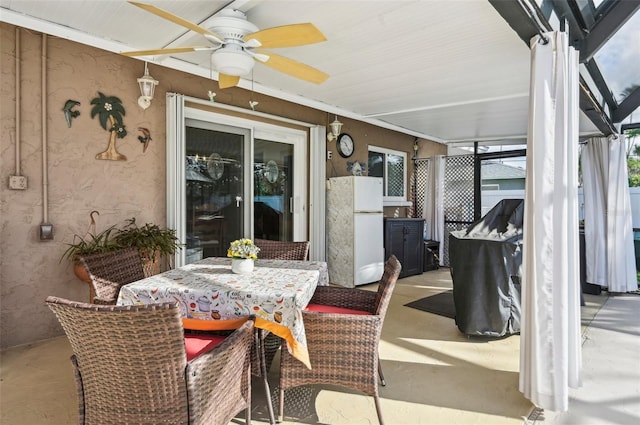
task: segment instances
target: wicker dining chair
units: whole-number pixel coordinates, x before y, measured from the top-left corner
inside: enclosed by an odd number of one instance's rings
[[[401,267],[396,257],[392,255],[385,264],[383,275],[379,283],[377,292],[354,288],[330,287],[318,287],[306,310],[302,312],[312,370],[294,358],[285,350],[281,350],[279,416],[284,419],[284,391],[301,385],[322,384],[336,385],[360,391],[374,397],[379,423],[384,424],[380,405],[378,388],[379,370],[379,362],[378,347],[385,316]]]
[[[116,304],[120,288],[124,285],[145,278],[142,261],[137,248],[132,247],[110,252],[94,254],[80,257],[79,259],[86,269],[90,278],[94,296],[91,302],[95,304]]]
[[[79,408],[79,424],[195,424],[226,425],[240,412],[244,410],[247,425],[251,420],[250,349],[254,333],[254,322],[250,319],[227,337],[215,337],[198,335],[190,336],[183,333],[180,309],[176,303],[164,303],[135,306],[110,306],[81,303],[48,296],[46,303],[59,320],[71,344]]]
[[[280,241],[261,239],[255,239],[254,244],[260,249],[259,258],[264,259],[287,260],[307,260],[309,251],[310,241],[300,241],[296,242],[290,241]],[[269,370],[272,361],[282,344],[282,339],[272,333],[265,331],[261,333],[262,361],[262,373]]]
[[[293,241],[278,241],[262,239],[255,239],[254,243],[260,250],[258,256],[262,259],[293,260],[307,260],[310,245],[309,241],[291,242]]]
[[[250,368],[252,375],[262,380],[270,425],[276,425],[276,421],[271,396],[270,386],[268,380],[268,374],[271,364],[276,353],[281,344],[282,339],[267,331],[256,327],[254,334],[250,352],[251,363]],[[228,335],[231,330],[237,328],[237,319],[225,320],[206,321],[195,329],[190,329],[186,326],[185,331],[187,335],[223,336]],[[211,323],[211,327],[206,325]]]

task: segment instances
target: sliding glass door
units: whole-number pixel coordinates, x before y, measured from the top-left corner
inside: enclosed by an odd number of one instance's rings
[[[175,129],[178,146],[168,145],[168,201],[177,205],[173,208],[177,234],[185,245],[184,252],[176,256],[176,265],[187,264],[206,257],[225,256],[230,242],[242,237],[278,240],[308,240],[307,219],[307,132],[246,119],[219,114],[197,108],[185,107],[184,111],[183,126]]]
[[[292,144],[256,139],[254,148],[254,238],[293,241],[293,181],[294,165],[293,156],[294,148]]]
[[[250,138],[250,130],[236,128],[207,122],[188,119],[186,123],[185,193],[186,199],[186,212],[185,216],[187,252],[188,260],[214,256],[225,256],[230,242],[245,235],[245,201],[247,194],[245,179],[246,146]]]

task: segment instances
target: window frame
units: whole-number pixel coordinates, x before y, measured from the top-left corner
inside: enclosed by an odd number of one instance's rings
[[[407,200],[407,152],[390,149],[373,145],[368,145],[367,166],[368,164],[369,152],[374,152],[378,154],[382,154],[384,157],[383,188],[383,197],[384,205],[393,206],[406,204]],[[403,161],[402,172],[402,180],[403,196],[387,196],[388,184],[388,163],[387,156],[389,155],[394,155],[402,157]]]

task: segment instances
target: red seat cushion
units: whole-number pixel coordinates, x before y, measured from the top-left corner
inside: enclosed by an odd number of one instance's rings
[[[310,311],[324,313],[346,314],[361,315],[371,315],[372,313],[365,311],[346,308],[328,305],[318,304],[309,304],[306,308],[307,311]]]
[[[224,336],[208,335],[185,335],[184,339],[186,351],[187,361],[190,361],[198,356],[216,346],[222,342],[226,338]]]

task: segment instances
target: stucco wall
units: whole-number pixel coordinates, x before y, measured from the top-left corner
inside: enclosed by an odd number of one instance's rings
[[[113,224],[122,225],[129,217],[135,217],[139,223],[153,222],[165,227],[165,93],[174,92],[205,99],[209,90],[217,92],[216,101],[247,108],[250,95],[248,91],[235,88],[219,90],[216,81],[179,72],[150,64],[149,73],[160,82],[151,107],[144,111],[136,105],[139,91],[136,81],[144,72],[143,62],[55,37],[47,37],[46,82],[46,130],[48,185],[48,199],[43,201],[43,161],[41,63],[43,38],[41,34],[21,29],[19,121],[20,173],[28,178],[28,189],[11,191],[8,186],[9,176],[16,174],[16,26],[0,23],[0,267],[0,347],[5,348],[62,335],[62,330],[43,302],[49,294],[86,302],[89,296],[88,286],[76,279],[69,262],[59,260],[75,234],[85,235],[88,227],[90,210],[99,210],[97,232]],[[96,160],[95,155],[106,149],[110,135],[91,116],[91,101],[99,92],[121,98],[126,113],[123,120],[129,135],[117,141],[117,150],[127,156],[127,161]],[[411,152],[414,137],[340,117],[346,131],[356,139],[356,150],[351,160],[366,161],[368,144]],[[254,93],[260,111],[312,123],[327,124],[330,117],[324,112]],[[43,220],[43,202],[47,204],[48,220],[54,227],[54,241],[39,241],[39,227]],[[68,98],[82,102],[76,109],[81,112],[68,128],[62,109]],[[146,153],[142,152],[143,145],[138,141],[138,127],[149,128],[153,139]],[[334,154],[335,175],[346,175],[346,160]]]

